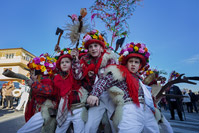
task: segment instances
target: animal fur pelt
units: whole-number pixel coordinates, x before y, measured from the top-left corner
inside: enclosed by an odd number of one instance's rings
[[[85,122],[87,122],[88,118],[88,109],[87,111],[86,107],[83,107],[81,115],[82,120]]]
[[[105,67],[106,67],[107,64],[110,59],[112,59],[116,61],[117,63],[117,56],[115,52],[114,54],[114,52],[110,50],[106,50],[106,53],[103,55],[102,60],[100,67],[100,68]]]
[[[122,75],[122,72],[118,69],[116,65],[110,65],[112,66],[108,66],[105,70],[104,75],[105,77],[110,71],[112,73],[114,81],[115,80],[121,81],[125,79],[124,78]]]
[[[104,128],[104,133],[110,133],[112,131],[111,126],[109,122],[109,119],[107,114],[107,110],[106,110],[103,115],[101,122],[101,123]],[[98,129],[99,132],[100,128],[100,126]]]
[[[155,108],[155,118],[158,123],[162,122],[162,115],[159,109],[157,108]]]
[[[113,123],[116,129],[117,129],[118,125],[122,119],[122,115],[124,102],[123,98],[124,94],[124,92],[119,88],[115,86],[111,87],[108,91],[111,98],[114,103],[115,103],[116,107],[115,111],[112,117],[113,121]]]
[[[88,91],[81,86],[80,90],[79,88],[79,93],[78,93],[81,103],[86,103],[86,102],[88,95]]]
[[[81,103],[86,103],[86,102],[88,95],[88,91],[82,87],[78,90],[80,91],[79,95]],[[83,107],[81,115],[82,120],[85,122],[88,120],[88,110],[84,107]]]
[[[54,133],[56,128],[56,117],[51,117],[48,111],[48,108],[54,108],[54,105],[51,100],[47,99],[43,105],[42,105],[41,109],[41,113],[44,120],[44,123],[42,128],[41,133]]]

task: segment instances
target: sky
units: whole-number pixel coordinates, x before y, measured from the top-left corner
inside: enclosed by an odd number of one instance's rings
[[[160,70],[162,70],[168,73],[167,78],[170,72],[174,70],[181,74],[183,73],[187,76],[199,76],[199,0],[142,0],[136,7],[130,19],[128,19],[129,28],[130,32],[124,43],[137,42],[145,43],[151,54],[149,63],[151,67]],[[71,21],[67,16],[73,14],[79,14],[81,8],[87,8],[88,13],[86,17],[87,23],[91,25],[91,14],[89,8],[94,4],[94,0],[49,0],[0,0],[0,49],[11,48],[17,48],[21,47],[27,50],[36,56],[38,56],[43,53],[54,54],[54,48],[57,42],[58,36],[55,34],[57,27],[63,28],[68,23]],[[106,31],[108,35],[108,41],[110,44],[110,34],[105,27],[104,23],[99,19],[96,18],[93,28],[97,29],[100,31]],[[199,91],[199,80],[197,85],[191,85],[183,83],[177,84],[181,89],[186,88],[191,89],[194,91]],[[62,48],[70,46],[70,40],[63,37],[61,38],[60,47]]]

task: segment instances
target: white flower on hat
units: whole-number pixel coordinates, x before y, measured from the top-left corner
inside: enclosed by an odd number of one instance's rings
[[[83,38],[83,42],[85,42],[93,38],[89,35],[87,35]]]
[[[55,55],[56,56],[60,56],[60,52]]]
[[[39,65],[44,65],[45,62],[43,61],[39,63],[41,64]]]
[[[67,51],[64,51],[64,54],[67,54]]]
[[[123,54],[123,56],[127,56],[129,53],[129,51],[125,51]]]
[[[47,75],[48,73],[48,71],[46,69],[44,72],[44,75]]]
[[[52,68],[53,66],[54,65],[50,63],[49,66],[50,67]]]

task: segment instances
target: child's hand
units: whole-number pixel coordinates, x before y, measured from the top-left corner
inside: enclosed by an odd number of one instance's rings
[[[78,49],[74,48],[73,50],[72,48],[71,55],[73,59],[74,57],[77,61],[79,54],[79,53]]]
[[[91,106],[96,106],[94,105],[98,106],[99,104],[99,98],[95,96],[90,95],[87,99],[87,103]]]
[[[59,44],[56,44],[54,51],[59,52],[60,52],[60,49]]]

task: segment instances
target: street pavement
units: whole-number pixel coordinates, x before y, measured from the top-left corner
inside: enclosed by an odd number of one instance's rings
[[[16,112],[16,111],[8,109],[1,109],[1,106],[0,109],[0,133],[16,133],[18,129],[22,127],[25,123],[23,112],[23,111]],[[186,119],[185,121],[180,121],[177,115],[177,111],[175,115],[175,120],[170,120],[170,115],[169,111],[164,111],[164,110],[162,111],[164,115],[170,123],[174,131],[174,133],[199,133],[199,114],[195,113],[185,113]]]
[[[25,123],[25,121],[23,111],[19,111],[17,112],[13,109],[8,109],[4,108],[3,110],[0,106],[0,133],[16,133],[18,129],[24,125]]]
[[[177,133],[199,133],[199,113],[187,113],[187,111],[184,115],[183,113],[184,120],[185,119],[184,121],[180,121],[178,115],[177,116],[177,112],[175,109],[175,120],[170,120],[170,112],[168,111],[162,111],[164,115],[171,125],[173,129],[174,132]]]

